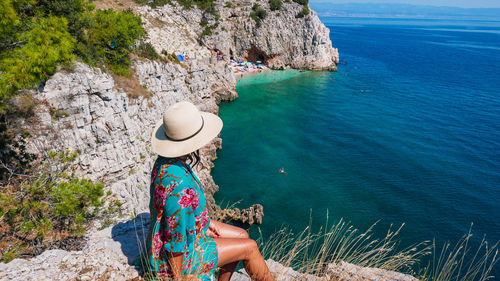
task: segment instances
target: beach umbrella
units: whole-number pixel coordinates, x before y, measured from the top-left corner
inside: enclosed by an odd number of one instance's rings
[[[181,62],[185,61],[184,60],[184,57],[181,55],[177,55],[178,60]]]

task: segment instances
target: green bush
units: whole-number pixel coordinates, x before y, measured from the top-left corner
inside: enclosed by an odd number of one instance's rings
[[[217,15],[217,12],[215,8],[215,1],[213,0],[177,0],[177,1],[182,7],[186,9],[190,9],[195,5],[201,10],[207,13],[211,14],[215,16]]]
[[[216,29],[219,23],[218,22],[214,23],[216,24],[210,25],[205,26],[205,27],[200,37],[209,36],[213,34],[213,30]]]
[[[20,40],[26,43],[21,47],[7,51],[2,54],[0,62],[0,72],[2,72],[0,79],[0,98],[5,99],[9,98],[19,89],[36,87],[47,79],[56,72],[58,64],[63,64],[71,62],[74,58],[73,52],[75,40],[67,30],[67,19],[60,17],[51,16],[47,18],[41,18],[33,22],[30,30],[20,35]]]
[[[108,8],[107,10],[98,10],[92,18],[91,27],[88,31],[88,42],[89,50],[96,51],[99,57],[103,58],[106,65],[117,74],[122,75],[129,75],[129,70],[130,60],[129,55],[136,40],[147,34],[142,27],[142,22],[140,17],[135,15],[129,10],[122,12],[117,12]]]
[[[308,15],[310,12],[309,8],[307,7],[309,6],[303,6],[301,11],[296,15],[296,18],[303,18],[303,17]]]
[[[136,53],[138,56],[152,60],[160,60],[162,59],[160,55],[159,55],[151,44],[152,43],[146,42],[141,42],[136,49]]]
[[[5,113],[9,105],[8,100],[12,97],[21,89],[37,87],[57,71],[59,65],[66,65],[72,61],[76,55],[88,64],[95,65],[104,64],[115,73],[125,75],[129,73],[130,60],[129,55],[134,46],[134,42],[147,33],[142,29],[140,17],[133,15],[131,11],[117,12],[110,10],[101,10],[92,13],[95,5],[85,0],[0,0],[0,114]]]
[[[302,5],[307,5],[308,4],[308,0],[292,0],[295,2]]]
[[[267,12],[257,3],[255,3],[252,8],[252,12],[250,14],[250,18],[252,18],[256,23],[257,27],[260,27],[261,25],[261,20],[265,19],[267,16]]]
[[[9,245],[0,250],[0,261],[7,261],[20,255],[35,253],[48,244],[68,236],[82,236],[91,219],[98,218],[101,207],[105,204],[107,195],[104,194],[104,185],[100,183],[94,183],[90,180],[76,178],[68,173],[70,165],[75,159],[78,154],[67,151],[58,153],[49,152],[49,158],[39,166],[39,172],[30,176],[33,180],[7,185],[0,191],[0,223],[3,227],[0,231],[1,242]]]
[[[19,25],[19,18],[10,0],[0,0],[0,40],[2,41],[12,33],[15,27]]]
[[[224,7],[229,8],[233,7],[232,6],[232,2],[226,2],[224,6]]]
[[[50,15],[67,18],[68,24],[68,31],[74,36],[78,38],[83,36],[83,30],[86,24],[83,14],[88,7],[88,3],[83,0],[37,0],[36,4],[35,9],[37,13],[41,13],[46,16]]]
[[[175,53],[173,53],[169,54],[166,50],[162,50],[162,54],[166,57],[167,60],[174,63],[181,64],[181,63]]]
[[[273,11],[281,9],[282,5],[282,1],[280,0],[269,0],[269,2],[270,10]]]

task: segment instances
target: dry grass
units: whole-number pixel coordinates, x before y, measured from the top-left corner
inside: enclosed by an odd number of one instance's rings
[[[148,98],[154,95],[144,87],[140,83],[137,77],[133,74],[127,78],[126,76],[114,75],[113,76],[115,83],[115,87],[120,90],[126,93],[129,98],[135,99],[141,97]]]
[[[399,249],[398,237],[403,225],[393,230],[389,229],[383,239],[377,239],[373,235],[374,224],[363,233],[341,219],[338,223],[331,226],[327,223],[317,232],[313,233],[310,226],[296,236],[287,229],[283,229],[274,234],[268,241],[259,240],[263,255],[302,273],[323,276],[326,265],[330,263],[338,264],[342,261],[364,267],[369,267],[404,273],[416,276],[423,281],[483,281],[495,279],[491,274],[498,261],[498,242],[492,246],[483,238],[478,246],[471,246],[471,231],[467,234],[453,246],[449,242],[441,247],[436,246],[435,240],[430,246],[430,241],[425,241],[404,249]],[[419,270],[424,259],[429,260],[426,266]]]
[[[444,244],[440,250],[433,240],[432,255],[432,259],[422,273],[420,279],[426,281],[446,281],[450,280],[459,281],[469,281],[473,280],[480,281],[484,281],[494,279],[491,275],[492,270],[498,262],[498,242],[490,247],[484,236],[476,250],[470,245],[472,234],[471,229],[469,232],[461,238],[454,247],[449,242]]]
[[[270,237],[268,241],[264,242],[260,239],[262,252],[266,258],[270,258],[282,264],[293,268],[302,273],[322,276],[325,266],[330,263],[338,263],[343,261],[365,267],[372,267],[401,272],[414,273],[411,269],[419,262],[421,258],[429,253],[429,248],[426,241],[405,249],[398,250],[398,236],[403,226],[401,226],[394,231],[389,229],[384,239],[377,239],[373,237],[373,229],[376,223],[363,233],[343,220],[329,227],[328,222],[317,232],[312,232],[310,226],[296,236],[285,228]]]

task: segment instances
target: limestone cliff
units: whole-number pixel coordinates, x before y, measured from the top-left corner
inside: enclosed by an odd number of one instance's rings
[[[221,22],[210,36],[203,37],[202,43],[211,49],[219,50],[225,55],[236,59],[259,60],[264,62],[273,69],[300,68],[315,70],[336,70],[339,57],[337,49],[333,48],[329,35],[329,30],[320,20],[314,11],[302,18],[295,18],[303,6],[291,1],[284,1],[281,10],[270,11],[268,1],[251,0],[239,2],[229,8],[221,5],[227,1],[218,1],[218,9],[221,15]],[[252,7],[256,3],[267,11],[267,16],[258,24],[248,16],[252,11]],[[212,25],[215,19],[208,17],[207,22]]]

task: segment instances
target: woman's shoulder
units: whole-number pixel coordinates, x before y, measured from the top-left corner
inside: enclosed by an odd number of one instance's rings
[[[177,178],[179,179],[185,177],[189,172],[183,163],[179,159],[175,158],[168,158],[159,156],[155,163],[154,168],[156,170],[158,170],[158,176],[162,178],[167,177]]]

